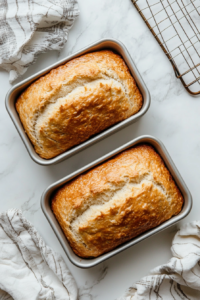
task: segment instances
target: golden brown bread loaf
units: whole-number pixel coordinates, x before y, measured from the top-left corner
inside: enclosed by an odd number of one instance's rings
[[[142,106],[143,100],[140,92],[123,59],[118,55],[108,50],[101,51],[87,54],[72,60],[65,64],[53,70],[33,83],[21,94],[16,103],[16,108],[25,130],[35,148],[36,152],[43,158],[48,159],[52,158],[62,153],[68,149],[83,142],[93,135],[100,132],[114,124],[123,120],[138,112]]]
[[[120,244],[131,239],[148,230],[157,226],[180,212],[183,204],[183,197],[172,177],[161,158],[150,145],[145,144],[141,144],[133,148],[129,149],[71,181],[59,189],[53,197],[52,202],[52,209],[74,252],[81,257],[96,257],[115,248]]]

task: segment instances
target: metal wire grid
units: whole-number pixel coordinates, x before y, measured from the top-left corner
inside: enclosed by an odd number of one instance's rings
[[[176,75],[182,82],[185,88],[190,94],[195,95],[200,94],[200,0],[131,0],[154,36],[169,59],[174,69]]]

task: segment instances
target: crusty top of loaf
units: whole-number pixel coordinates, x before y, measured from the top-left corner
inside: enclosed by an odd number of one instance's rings
[[[183,204],[183,198],[171,175],[162,160],[153,147],[147,144],[142,144],[125,151],[113,158],[71,181],[57,191],[52,200],[52,209],[74,252],[81,257],[95,257],[114,248],[120,244],[156,226],[180,212]]]
[[[109,50],[104,50],[87,54],[72,60],[65,64],[53,70],[33,83],[21,94],[16,103],[16,107],[25,130],[34,146],[37,153],[44,158],[49,159],[86,140],[91,136],[120,121],[125,119],[139,111],[143,102],[141,94],[123,59],[118,55]]]

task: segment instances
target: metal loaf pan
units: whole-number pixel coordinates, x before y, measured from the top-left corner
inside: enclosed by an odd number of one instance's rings
[[[111,39],[104,39],[92,44],[85,48],[77,52],[41,71],[16,85],[12,87],[9,91],[6,96],[6,108],[21,138],[27,149],[29,154],[34,161],[39,164],[44,165],[51,165],[60,162],[65,159],[89,146],[111,134],[124,127],[136,121],[143,115],[146,113],[150,105],[150,95],[148,90],[145,84],[132,59],[125,46],[119,41]],[[127,119],[116,124],[94,136],[82,143],[51,159],[46,160],[42,158],[36,153],[32,144],[25,132],[22,124],[20,120],[17,112],[15,108],[15,103],[19,94],[31,84],[31,83],[47,73],[52,69],[64,64],[73,59],[84,54],[103,49],[110,49],[118,53],[123,57],[143,96],[143,105],[140,111]]]
[[[46,217],[55,233],[68,257],[73,264],[78,267],[83,268],[89,268],[94,266],[113,256],[122,251],[155,234],[163,230],[179,221],[184,218],[188,215],[192,207],[192,198],[190,193],[187,187],[173,162],[168,153],[163,143],[154,137],[150,136],[141,136],[120,147],[106,155],[98,159],[84,167],[49,186],[44,192],[41,199],[41,207]],[[184,204],[181,212],[177,215],[166,221],[157,227],[150,230],[146,232],[119,246],[113,250],[98,257],[97,258],[85,259],[78,257],[72,250],[64,234],[51,209],[51,197],[55,190],[72,179],[90,169],[103,162],[124,150],[136,145],[136,144],[140,143],[148,143],[152,145],[160,155],[164,161],[168,169],[172,175],[177,185],[181,191],[184,198]]]

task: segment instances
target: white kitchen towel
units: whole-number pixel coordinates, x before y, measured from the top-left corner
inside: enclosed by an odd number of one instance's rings
[[[200,300],[200,221],[195,221],[181,227],[181,228],[174,237],[171,249],[173,257],[171,258],[169,262],[152,270],[150,275],[143,278],[127,290],[124,296],[123,296],[117,300],[183,300]]]
[[[0,300],[7,300],[77,300],[77,287],[74,279],[68,269],[64,261],[60,255],[52,251],[45,243],[34,227],[23,217],[20,210],[13,209],[1,214],[0,215]]]
[[[67,40],[67,36],[70,29],[79,13],[77,0],[0,0],[0,66],[9,72],[10,72],[9,79],[11,83],[20,75],[24,74],[28,67],[36,61],[38,54],[46,52],[48,50],[60,50],[64,45]]]

